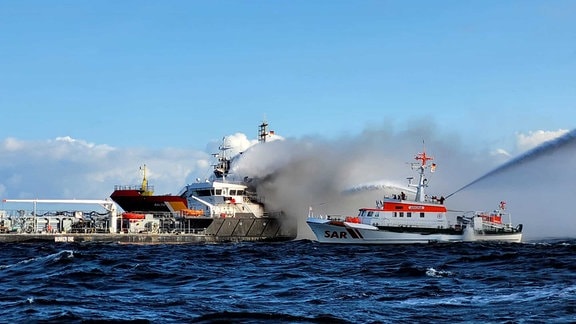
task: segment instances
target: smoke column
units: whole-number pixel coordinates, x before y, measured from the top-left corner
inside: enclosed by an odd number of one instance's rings
[[[288,216],[298,218],[300,238],[312,238],[312,234],[305,223],[310,207],[314,214],[351,216],[357,214],[359,208],[372,206],[385,195],[413,191],[407,189],[407,177],[415,176],[408,162],[414,162],[414,156],[422,150],[422,139],[427,138],[427,146],[440,150],[448,151],[453,144],[440,144],[447,141],[441,139],[429,125],[414,124],[414,128],[395,133],[389,125],[364,131],[356,136],[348,136],[330,139],[315,137],[269,142],[253,146],[242,154],[242,158],[233,166],[232,173],[258,179],[257,191],[270,208],[283,210]]]

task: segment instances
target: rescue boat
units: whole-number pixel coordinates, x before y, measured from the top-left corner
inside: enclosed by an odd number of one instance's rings
[[[480,211],[476,212],[469,212],[459,217],[459,221],[472,228],[473,235],[469,240],[492,241],[521,242],[523,225],[521,224],[514,227],[511,218],[511,214],[506,212],[506,202],[501,201],[497,209],[491,212]]]
[[[436,168],[436,163],[428,164],[433,158],[424,153],[417,153],[415,158],[418,162],[411,164],[412,168],[418,171],[419,177],[418,183],[413,184],[411,177],[407,186],[416,188],[416,192],[412,200],[403,192],[397,195],[387,196],[377,201],[374,207],[360,208],[357,217],[350,216],[343,218],[339,216],[324,215],[314,216],[311,207],[307,220],[307,224],[311,229],[320,243],[348,244],[390,244],[477,241],[490,241],[521,242],[522,236],[522,224],[513,228],[509,214],[504,213],[505,203],[501,203],[498,210],[491,213],[479,212],[465,213],[461,215],[450,213],[444,204],[445,197],[438,197],[428,198],[425,192],[428,182],[425,175],[426,171],[434,172]],[[509,222],[503,221],[507,215]]]

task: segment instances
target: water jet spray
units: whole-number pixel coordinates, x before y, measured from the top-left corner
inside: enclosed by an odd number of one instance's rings
[[[547,141],[532,149],[516,158],[509,161],[482,176],[445,197],[448,198],[457,193],[485,179],[510,169],[539,158],[547,154],[550,154],[567,145],[576,144],[576,129],[573,130],[555,139]]]

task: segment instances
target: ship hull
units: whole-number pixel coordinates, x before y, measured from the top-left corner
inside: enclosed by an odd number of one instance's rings
[[[186,199],[180,196],[168,195],[142,195],[139,190],[116,190],[111,194],[110,198],[120,206],[124,211],[135,212],[176,212],[187,208],[187,203]]]
[[[0,234],[0,242],[7,243],[42,241],[67,243],[76,242],[129,243],[140,244],[198,243],[241,242],[278,242],[296,239],[296,226],[283,219],[265,217],[263,218],[232,218],[198,219],[188,223],[189,228],[184,227],[181,231],[175,231],[171,233],[12,233]]]

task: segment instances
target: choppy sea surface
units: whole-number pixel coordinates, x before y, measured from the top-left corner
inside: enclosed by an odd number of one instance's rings
[[[378,323],[451,322],[564,323],[576,321],[576,240],[547,240],[516,244],[492,243],[461,243],[417,245],[356,246],[322,245],[316,242],[303,240],[280,243],[245,243],[161,245],[136,245],[81,243],[64,244],[50,243],[0,244],[0,318],[3,323],[92,322],[213,323]]]

